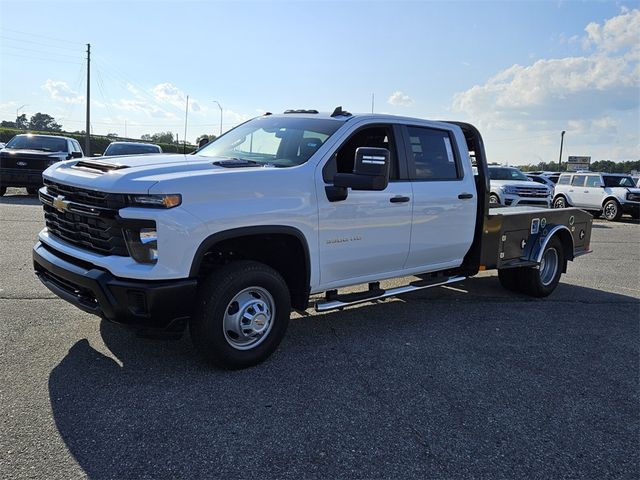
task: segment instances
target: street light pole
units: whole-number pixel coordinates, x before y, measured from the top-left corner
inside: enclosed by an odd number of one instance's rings
[[[17,123],[19,115],[19,111],[23,109],[25,107],[29,105],[25,104],[16,109],[16,126],[17,128]]]
[[[558,166],[558,171],[561,171],[561,160],[562,156],[563,144],[564,136],[566,132],[562,130],[561,135],[561,139],[560,150]]]
[[[212,101],[217,104],[220,110],[220,124],[219,131],[219,135],[220,137],[222,133],[223,115],[223,109],[219,102],[216,100]]]

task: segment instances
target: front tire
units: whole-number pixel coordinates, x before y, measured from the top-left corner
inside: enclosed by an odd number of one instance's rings
[[[489,206],[491,207],[498,206],[500,205],[500,201],[498,196],[494,194],[490,194],[489,199]]]
[[[554,200],[553,204],[553,208],[565,208],[567,207],[567,203],[565,198],[561,196],[560,196],[555,199]]]
[[[239,369],[253,366],[263,361],[273,353],[283,338],[287,328],[291,309],[289,291],[286,283],[280,274],[269,266],[254,261],[238,261],[223,266],[214,272],[204,281],[199,290],[195,314],[189,325],[193,344],[198,354],[206,361],[220,367],[230,369]]]
[[[523,268],[521,273],[519,286],[522,293],[535,297],[545,297],[549,295],[554,291],[558,284],[561,276],[565,260],[564,250],[562,244],[557,236],[554,236],[545,247],[539,267],[531,267]]]
[[[607,201],[604,205],[603,210],[603,215],[606,220],[611,221],[615,221],[619,220],[622,215],[622,210],[619,204],[616,200],[611,199]]]

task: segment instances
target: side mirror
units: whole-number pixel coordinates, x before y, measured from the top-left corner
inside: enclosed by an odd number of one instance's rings
[[[74,151],[75,152],[71,152],[71,158],[82,158],[83,156],[82,152],[78,152]]]
[[[351,188],[354,190],[366,190],[379,191],[383,190],[387,187],[389,179],[390,159],[390,154],[389,150],[383,148],[367,147],[360,147],[356,149],[354,167],[353,173],[337,173],[334,177],[334,187]]]

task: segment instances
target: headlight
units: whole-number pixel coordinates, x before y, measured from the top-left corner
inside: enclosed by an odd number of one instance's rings
[[[513,186],[504,186],[502,187],[505,193],[510,194],[517,194],[517,188]]]
[[[158,258],[157,235],[157,231],[155,227],[149,228],[145,227],[141,228],[129,228],[125,229],[125,237],[128,250],[132,258],[140,263],[155,264]]]
[[[632,201],[640,201],[640,193],[634,193],[630,192],[628,193],[627,194],[627,200]]]
[[[172,208],[180,205],[182,200],[181,195],[179,194],[154,194],[150,195],[128,195],[128,202],[129,206],[159,208]]]

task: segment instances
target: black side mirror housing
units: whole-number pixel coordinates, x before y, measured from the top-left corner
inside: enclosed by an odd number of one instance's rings
[[[71,152],[71,158],[82,158],[83,156],[82,152],[78,152],[74,151],[75,152]]]
[[[356,149],[353,173],[337,173],[334,177],[334,187],[352,188],[354,190],[368,190],[379,191],[383,190],[387,187],[389,179],[390,159],[390,153],[388,149],[372,147],[360,147]]]

